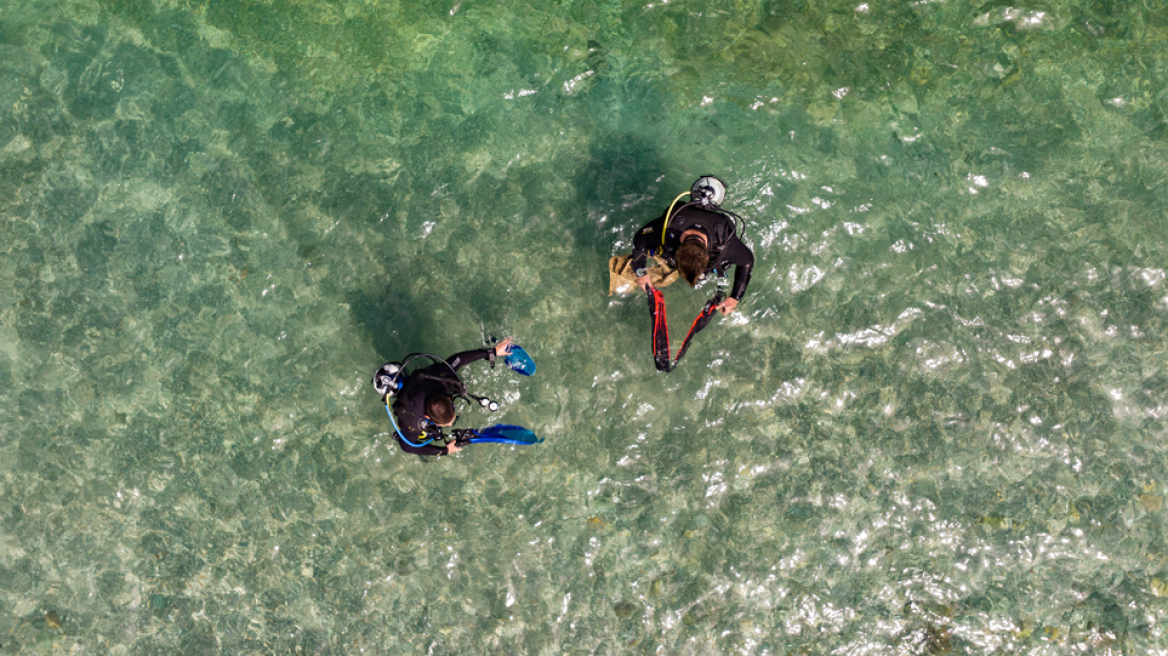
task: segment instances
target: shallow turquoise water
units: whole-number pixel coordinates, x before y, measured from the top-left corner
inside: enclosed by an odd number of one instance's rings
[[[1168,653],[1168,550],[1164,543],[1166,363],[1165,192],[1168,187],[1168,11],[1158,4],[1081,0],[1015,7],[993,2],[621,2],[489,3],[7,0],[0,8],[0,650],[4,653],[669,654]],[[758,260],[742,313],[706,328],[675,373],[653,370],[644,298],[607,296],[606,258],[628,250],[634,231],[704,172],[724,177]],[[462,424],[522,423],[548,439],[536,448],[484,446],[427,465],[397,450],[368,379],[379,364],[414,350],[447,354],[481,344],[484,335],[514,335],[540,363],[531,380],[478,364],[469,371],[473,389],[507,401],[499,413],[464,412]],[[667,290],[674,330],[680,333],[708,291]]]

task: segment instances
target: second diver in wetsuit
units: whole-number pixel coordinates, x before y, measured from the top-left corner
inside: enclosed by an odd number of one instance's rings
[[[455,373],[466,364],[489,358],[493,366],[495,358],[510,354],[513,339],[506,338],[493,347],[460,352],[447,359],[411,373],[391,404],[401,435],[394,435],[403,451],[423,455],[449,455],[459,452],[462,448],[454,437],[444,433],[442,429],[454,425],[457,416],[452,399],[457,396],[466,398],[467,394],[465,386]]]
[[[735,219],[717,208],[725,197],[725,185],[713,176],[704,176],[694,184],[691,195],[696,199],[678,209],[670,208],[661,216],[642,227],[634,239],[633,251],[628,265],[633,269],[637,285],[647,290],[653,285],[646,265],[649,256],[675,270],[693,287],[711,273],[724,277],[729,267],[735,265],[735,274],[729,296],[715,307],[724,315],[733,311],[744,295],[750,280],[754,257],[752,251],[738,238]],[[656,286],[672,282],[668,277]],[[703,197],[709,202],[700,202]]]

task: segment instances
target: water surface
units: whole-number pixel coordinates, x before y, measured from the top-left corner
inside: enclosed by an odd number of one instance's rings
[[[476,0],[288,2],[252,0],[8,0],[0,10],[0,649],[6,653],[679,654],[1168,653],[1168,551],[1165,547],[1165,224],[1168,181],[1168,11],[1158,3],[1073,0],[1038,3],[780,1],[483,3]],[[629,249],[635,230],[706,172],[729,182],[727,206],[743,214],[758,264],[742,311],[705,329],[675,373],[654,372],[644,298],[607,297],[606,259]],[[547,439],[536,448],[480,447],[428,464],[397,450],[368,378],[380,364],[415,350],[444,355],[511,334],[539,361],[534,379],[478,364],[467,371],[472,390],[507,401],[497,414],[465,410],[461,424],[523,423]],[[681,333],[710,291],[666,290],[674,332]]]

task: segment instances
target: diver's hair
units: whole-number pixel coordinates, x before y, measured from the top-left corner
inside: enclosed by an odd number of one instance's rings
[[[684,243],[677,249],[675,256],[679,273],[691,286],[695,286],[697,282],[705,272],[709,259],[704,245],[700,241],[692,240]]]
[[[439,425],[451,423],[455,418],[456,415],[452,400],[446,395],[437,394],[427,397],[425,404],[425,412],[426,416]]]

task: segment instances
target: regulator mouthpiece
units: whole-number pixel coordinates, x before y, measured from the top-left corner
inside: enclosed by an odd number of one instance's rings
[[[691,188],[691,196],[692,200],[706,207],[718,207],[725,199],[726,188],[725,183],[716,177],[707,175],[701,177],[695,182]]]

